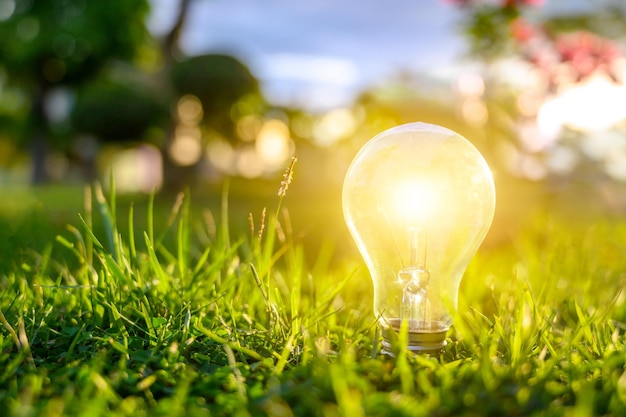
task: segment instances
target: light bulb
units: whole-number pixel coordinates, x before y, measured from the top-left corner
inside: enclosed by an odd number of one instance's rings
[[[495,189],[491,171],[479,151],[464,137],[446,128],[426,123],[411,123],[392,128],[379,134],[364,145],[349,166],[343,185],[343,212],[349,230],[371,274],[374,288],[374,311],[382,328],[384,353],[391,354],[391,342],[404,325],[408,333],[408,349],[412,351],[437,351],[445,345],[446,334],[452,323],[451,312],[456,311],[460,282],[467,266],[485,237],[493,219],[495,207]]]

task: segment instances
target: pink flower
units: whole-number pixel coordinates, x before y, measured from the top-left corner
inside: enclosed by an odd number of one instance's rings
[[[512,22],[510,27],[513,38],[522,43],[527,41],[536,35],[536,31],[533,25],[528,22],[522,18],[517,18]]]
[[[620,51],[617,45],[612,41],[608,39],[600,37],[589,32],[581,31],[558,37],[555,41],[554,46],[562,62],[570,64],[576,74],[578,79],[584,78],[594,72],[597,68],[610,66],[615,59],[620,56]]]
[[[543,5],[545,0],[504,0],[503,6],[541,6]]]

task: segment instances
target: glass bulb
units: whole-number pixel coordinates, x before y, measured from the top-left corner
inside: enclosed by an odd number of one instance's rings
[[[404,323],[408,332],[408,348],[413,351],[436,351],[444,346],[447,332],[452,323],[451,312],[457,308],[458,292],[462,276],[471,259],[482,242],[492,222],[495,208],[495,189],[492,174],[484,158],[468,140],[451,130],[435,125],[423,123],[411,123],[392,128],[371,139],[358,153],[348,169],[343,186],[343,212],[349,230],[369,269],[374,285],[374,311],[382,327],[384,353],[390,354],[391,341]]]

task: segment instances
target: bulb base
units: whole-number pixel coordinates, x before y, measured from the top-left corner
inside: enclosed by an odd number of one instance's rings
[[[416,354],[434,354],[439,352],[445,347],[446,343],[447,327],[440,324],[435,324],[431,330],[409,331],[407,334],[407,350]],[[392,346],[397,343],[398,337],[398,333],[400,330],[400,319],[392,320],[391,326],[383,326],[382,331],[383,340],[382,343],[382,353],[389,356],[395,356]]]

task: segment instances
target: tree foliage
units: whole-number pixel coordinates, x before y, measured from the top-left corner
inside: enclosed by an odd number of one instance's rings
[[[134,85],[128,85],[117,82],[99,82],[89,86],[78,93],[71,117],[73,127],[78,131],[92,134],[100,139],[110,141],[123,141],[140,140],[149,126],[158,125],[168,116],[168,109],[167,104],[160,101],[144,88]]]
[[[149,10],[148,0],[121,0],[99,1],[77,0],[6,0],[4,4],[0,25],[0,68],[6,75],[9,84],[20,89],[22,95],[28,99],[29,110],[22,133],[30,143],[33,163],[33,182],[43,182],[47,180],[45,165],[50,139],[52,135],[50,118],[45,103],[54,87],[74,88],[95,77],[112,62],[117,60],[130,61],[146,40],[148,33],[144,22]],[[68,133],[62,141],[69,145],[71,137]]]
[[[187,94],[195,95],[202,103],[205,121],[223,134],[228,135],[232,129],[232,121],[230,115],[232,106],[247,95],[259,95],[259,82],[241,61],[232,56],[220,54],[209,54],[189,58],[173,65],[171,76],[172,85],[177,94],[181,96]]]
[[[8,18],[0,23],[0,62],[14,82],[18,80],[31,88],[59,84],[76,84],[87,80],[106,65],[111,59],[127,60],[131,59],[140,45],[145,41],[148,35],[144,22],[149,9],[148,0],[119,0],[99,1],[77,0],[49,0],[43,1],[22,0],[13,2],[15,8]]]

